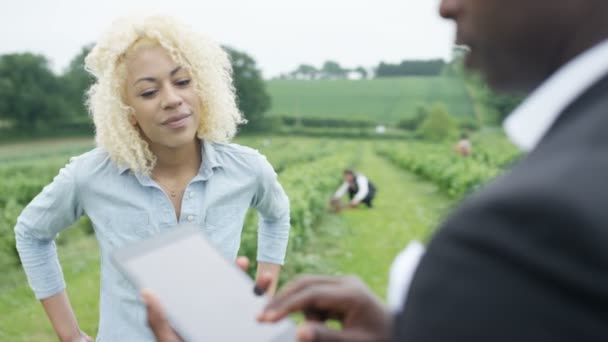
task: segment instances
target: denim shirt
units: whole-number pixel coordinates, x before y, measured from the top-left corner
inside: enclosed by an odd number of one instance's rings
[[[137,291],[117,270],[109,260],[114,249],[170,229],[178,223],[173,205],[167,195],[154,180],[148,176],[132,173],[128,168],[116,166],[103,149],[96,148],[70,161],[59,173],[23,211],[18,219],[15,230],[18,251],[30,285],[38,299],[45,299],[66,289],[54,242],[58,233],[72,224],[82,215],[87,215],[92,222],[99,245],[101,257],[100,318],[97,341],[154,341],[146,322],[146,313]],[[246,212],[249,207],[255,208],[259,215],[257,260],[261,262],[283,264],[289,235],[289,201],[277,178],[276,174],[266,158],[256,151],[242,146],[202,142],[201,146],[202,162],[199,172],[188,185],[184,193],[179,223],[195,223],[224,256],[232,260],[236,259]]]

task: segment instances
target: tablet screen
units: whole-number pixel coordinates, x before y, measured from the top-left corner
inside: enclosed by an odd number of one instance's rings
[[[227,260],[207,241],[198,227],[189,225],[177,227],[169,232],[121,249],[113,253],[113,261],[138,289],[147,288],[153,291],[159,298],[172,325],[179,334],[187,341],[295,341],[295,327],[288,319],[274,325],[258,323],[255,318],[268,300],[264,297],[258,297],[253,292],[253,281],[233,263]]]

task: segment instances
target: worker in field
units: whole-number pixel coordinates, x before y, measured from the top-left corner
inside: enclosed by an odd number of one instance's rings
[[[372,203],[375,197],[377,190],[374,184],[364,175],[360,173],[357,173],[350,169],[345,169],[343,172],[343,177],[344,181],[335,193],[331,201],[331,206],[333,210],[338,211],[347,208],[353,209],[358,207],[361,203],[365,204],[368,208],[372,208]],[[349,202],[347,206],[343,206],[341,202],[342,197],[348,193],[349,198]]]
[[[464,157],[465,157],[469,156],[472,152],[472,145],[467,133],[462,133],[460,139],[454,146],[454,151],[460,155]]]

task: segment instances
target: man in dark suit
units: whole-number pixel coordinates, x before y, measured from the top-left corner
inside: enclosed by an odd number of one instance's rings
[[[467,67],[480,70],[494,89],[532,92],[528,98],[506,121],[505,128],[512,140],[529,153],[510,171],[467,200],[440,227],[421,258],[410,283],[403,282],[404,302],[392,313],[357,278],[304,277],[286,286],[259,317],[260,321],[275,321],[292,312],[303,311],[309,319],[299,329],[301,341],[432,341],[608,341],[608,157],[608,51],[608,0],[442,0],[440,14],[457,22],[457,43],[471,48],[466,60]],[[342,330],[328,329],[322,321],[334,317],[342,322]]]

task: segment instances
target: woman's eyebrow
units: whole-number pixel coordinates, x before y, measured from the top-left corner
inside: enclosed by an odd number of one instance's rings
[[[156,78],[152,77],[142,77],[133,83],[133,85],[136,85],[138,82],[143,81],[155,82],[156,80]],[[174,76],[176,73],[180,71],[182,67],[180,66],[178,66],[170,72],[170,76]]]

